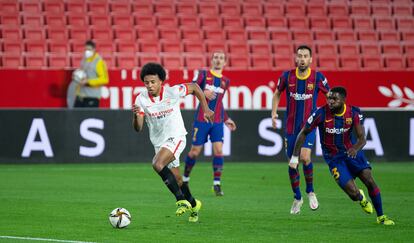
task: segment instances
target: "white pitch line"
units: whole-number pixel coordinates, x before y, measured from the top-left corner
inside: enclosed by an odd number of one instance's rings
[[[24,237],[8,236],[0,236],[0,238],[9,239],[17,239],[24,240],[41,241],[59,242],[70,243],[97,243],[95,242],[89,242],[81,241],[63,240],[56,239],[40,238]]]

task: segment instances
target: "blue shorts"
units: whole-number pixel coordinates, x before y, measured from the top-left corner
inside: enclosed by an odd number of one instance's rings
[[[285,140],[285,149],[288,159],[290,159],[293,153],[294,148],[296,140],[298,134],[294,134],[290,135],[286,135]],[[313,129],[312,132],[307,135],[304,143],[302,147],[303,148],[312,148],[315,142],[316,136],[316,129]]]
[[[219,123],[211,123],[195,121],[193,125],[192,138],[192,145],[196,145],[197,146],[202,145],[206,143],[209,135],[210,140],[212,143],[217,142],[223,142],[224,130],[224,124],[223,122]]]
[[[326,162],[328,163],[330,171],[332,175],[338,184],[343,188],[349,180],[356,178],[361,171],[368,168],[371,169],[371,167],[369,163],[365,157],[362,151],[359,151],[356,158],[343,157],[343,159],[334,159]]]

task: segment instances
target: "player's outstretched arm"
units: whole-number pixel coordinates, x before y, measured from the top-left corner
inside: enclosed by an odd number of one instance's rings
[[[272,119],[272,125],[275,130],[276,128],[276,123],[278,116],[277,111],[280,100],[281,92],[277,89],[276,89],[273,96],[272,101],[272,111],[271,115]]]
[[[214,120],[214,113],[213,111],[209,109],[208,104],[206,100],[206,98],[203,92],[197,83],[188,83],[187,85],[188,89],[188,93],[193,94],[195,95],[200,102],[202,108],[204,112],[204,117],[207,122],[213,122]]]
[[[354,128],[355,128],[355,132],[357,137],[357,141],[356,142],[350,149],[348,149],[347,153],[349,157],[354,158],[356,157],[358,151],[362,149],[365,145],[366,144],[365,131],[364,127],[360,124],[356,124]]]
[[[305,127],[304,126],[298,135],[295,144],[292,156],[289,162],[289,166],[294,169],[297,168],[299,160],[299,154],[302,146],[306,138],[306,137],[312,130],[308,128]]]
[[[145,114],[144,113],[141,109],[140,107],[135,104],[134,104],[132,109],[133,113],[133,126],[135,130],[135,131],[139,132],[142,131],[144,118]]]

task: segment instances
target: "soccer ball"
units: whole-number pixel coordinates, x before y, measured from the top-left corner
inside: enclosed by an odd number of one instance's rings
[[[127,210],[124,208],[116,208],[110,213],[109,218],[110,224],[115,228],[124,228],[128,226],[130,224],[131,220],[131,215],[128,210]]]
[[[86,72],[84,70],[80,69],[76,69],[72,74],[72,79],[77,82],[79,82],[86,77]]]

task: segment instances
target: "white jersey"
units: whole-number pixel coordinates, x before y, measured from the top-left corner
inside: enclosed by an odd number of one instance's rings
[[[160,94],[158,97],[154,97],[145,90],[138,95],[134,103],[141,108],[145,114],[145,120],[149,128],[150,140],[154,146],[160,146],[168,139],[172,137],[185,136],[187,133],[184,124],[180,109],[180,98],[186,96],[188,93],[188,87],[184,84],[171,87],[163,86],[162,85]]]

